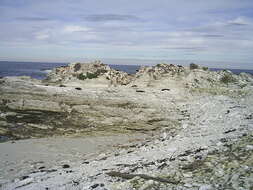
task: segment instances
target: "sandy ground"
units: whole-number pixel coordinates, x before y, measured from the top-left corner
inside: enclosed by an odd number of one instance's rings
[[[0,143],[0,183],[11,180],[26,174],[27,173],[37,170],[40,168],[53,169],[65,164],[68,164],[72,166],[78,164],[83,161],[91,157],[95,157],[96,155],[110,150],[117,149],[118,145],[123,144],[134,141],[144,139],[144,134],[140,139],[140,134],[128,136],[128,135],[113,136],[91,137],[56,137],[37,139],[31,139]]]

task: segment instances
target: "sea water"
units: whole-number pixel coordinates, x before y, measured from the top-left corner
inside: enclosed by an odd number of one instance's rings
[[[40,79],[45,79],[47,75],[47,73],[51,70],[56,67],[65,66],[69,64],[67,63],[57,63],[37,62],[18,62],[4,61],[0,61],[0,77],[11,76],[29,76],[33,78]],[[133,74],[137,72],[137,71],[140,67],[140,65],[130,65],[131,63],[129,65],[121,64],[120,65],[107,63],[112,68],[117,70],[124,71],[130,74]],[[253,76],[253,70],[233,69],[228,69],[231,71],[236,74],[238,74],[242,72],[251,73]],[[211,68],[210,70],[218,71],[219,70],[223,70],[225,69],[221,69]]]

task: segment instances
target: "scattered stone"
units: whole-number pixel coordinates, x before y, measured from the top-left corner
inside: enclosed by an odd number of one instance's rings
[[[82,90],[82,88],[78,87],[74,88],[77,90]]]
[[[99,187],[100,184],[95,184],[93,185],[89,188],[94,189],[98,187]]]
[[[210,185],[204,185],[200,186],[199,190],[214,190],[214,188]]]
[[[142,93],[146,92],[143,90],[136,90],[136,92]]]
[[[136,177],[138,177],[142,178],[146,180],[152,180],[157,181],[162,183],[166,183],[177,184],[180,182],[178,181],[172,181],[164,178],[156,177],[149,176],[145,174],[132,174],[124,173],[113,171],[106,173],[108,175],[112,177],[119,177],[125,179],[132,179]]]
[[[61,167],[65,169],[66,168],[70,168],[70,165],[66,164],[65,164]]]
[[[225,131],[224,134],[226,134],[236,131],[236,129],[232,129]]]
[[[73,187],[74,186],[78,186],[80,183],[78,181],[72,180]]]
[[[28,176],[23,176],[19,179],[22,180],[24,180],[30,177]]]
[[[226,138],[222,138],[219,140],[223,143],[228,142],[228,139]]]
[[[250,120],[253,119],[253,114],[251,114],[247,116],[246,119]]]

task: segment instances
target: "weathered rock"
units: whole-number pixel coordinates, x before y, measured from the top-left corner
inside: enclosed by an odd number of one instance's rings
[[[170,64],[161,64],[151,67],[143,67],[134,75],[128,75],[127,73],[114,70],[98,61],[91,63],[73,63],[65,67],[56,68],[49,74],[48,78],[44,81],[35,80],[28,77],[9,77],[0,79],[0,109],[1,113],[0,118],[0,135],[8,139],[12,137],[16,139],[24,138],[50,136],[54,135],[83,134],[89,134],[95,131],[126,132],[140,131],[145,132],[161,129],[165,127],[172,128],[177,128],[181,122],[177,105],[172,102],[185,101],[192,98],[194,94],[199,95],[203,94],[222,95],[237,97],[245,97],[247,93],[252,93],[250,86],[252,77],[248,74],[234,75],[229,71],[212,72],[207,70],[199,69],[190,70],[189,68]],[[231,77],[234,79],[227,82]],[[246,83],[246,87],[241,87]],[[181,115],[185,118],[185,114]]]
[[[71,82],[71,81],[86,80],[84,81],[91,79],[95,80],[102,77],[104,81],[105,81],[110,85],[116,86],[119,85],[126,85],[130,82],[132,77],[128,74],[124,72],[115,70],[110,68],[109,66],[104,64],[100,61],[93,61],[95,62],[87,63],[72,63],[67,66],[60,67],[53,69],[53,71],[49,73],[47,78],[44,82],[57,83],[61,83],[61,85],[65,86],[64,83]]]
[[[129,190],[134,189],[159,189],[163,190],[174,189],[186,190],[213,189],[245,189],[250,190],[252,185],[252,118],[253,109],[252,104],[253,99],[252,86],[240,76],[234,75],[226,71],[213,72],[199,68],[192,70],[184,67],[164,65],[162,69],[154,67],[156,80],[145,71],[142,75],[135,75],[128,85],[107,86],[85,86],[84,82],[90,83],[90,79],[81,80],[73,79],[77,81],[73,87],[68,80],[64,88],[49,82],[47,87],[39,81],[34,82],[27,79],[13,78],[4,78],[0,88],[0,111],[1,131],[12,136],[16,136],[29,138],[41,134],[42,136],[74,134],[83,135],[91,134],[100,135],[131,132],[146,133],[152,134],[149,140],[145,141],[116,145],[118,151],[99,152],[87,159],[79,155],[74,155],[80,158],[80,162],[71,164],[71,170],[62,168],[62,164],[57,167],[57,171],[53,170],[48,171],[43,169],[29,175],[33,180],[20,187],[20,181],[11,181],[2,187],[6,189],[36,189],[40,188],[63,189],[88,189],[95,184],[95,189]],[[220,78],[225,74],[231,75],[236,81],[225,83]],[[94,84],[108,80],[101,75]],[[156,135],[157,129],[161,129],[162,134]],[[136,90],[143,90],[145,93],[137,93]],[[241,87],[241,83],[247,83],[245,87]],[[171,89],[165,92],[160,89]],[[82,90],[74,89],[81,86]],[[71,156],[75,152],[70,150]],[[106,186],[97,185],[102,183]],[[111,177],[105,174],[110,173]],[[81,69],[77,67],[77,72]],[[50,106],[52,111],[48,110]]]

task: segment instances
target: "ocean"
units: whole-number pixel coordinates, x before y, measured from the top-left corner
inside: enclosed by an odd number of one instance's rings
[[[48,72],[52,69],[56,67],[63,66],[65,66],[69,63],[56,63],[36,62],[16,62],[4,61],[0,61],[0,77],[11,76],[29,76],[33,78],[40,79],[45,79],[47,75]],[[110,67],[114,69],[124,71],[130,74],[134,74],[140,67],[140,65],[122,65],[111,64],[109,63]],[[249,73],[253,75],[253,70],[235,69],[227,69],[229,70],[236,74],[243,72]],[[225,69],[211,68],[209,69],[215,71],[221,70]]]

